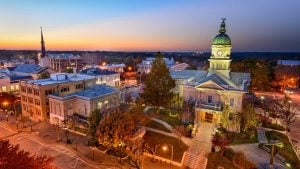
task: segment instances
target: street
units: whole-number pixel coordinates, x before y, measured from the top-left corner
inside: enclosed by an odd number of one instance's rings
[[[20,150],[24,150],[37,155],[45,155],[50,156],[55,158],[53,164],[60,169],[122,169],[133,169],[134,167],[130,166],[126,163],[119,164],[118,159],[107,154],[101,152],[97,150],[92,150],[86,145],[87,141],[87,137],[73,134],[69,133],[69,138],[73,140],[73,144],[69,145],[65,143],[66,138],[64,132],[60,132],[60,137],[62,141],[56,143],[58,135],[57,129],[53,126],[46,122],[41,122],[33,124],[33,131],[31,131],[30,123],[27,120],[23,125],[19,123],[19,130],[17,130],[14,116],[9,116],[7,123],[4,113],[0,111],[0,139],[8,139],[11,144],[20,144]],[[158,162],[153,163],[150,158],[145,158],[144,163],[144,169],[153,169],[151,168],[163,169],[171,167],[167,164]],[[177,167],[173,166],[173,169],[179,169],[182,167]]]

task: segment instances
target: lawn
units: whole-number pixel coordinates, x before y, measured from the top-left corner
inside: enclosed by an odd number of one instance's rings
[[[166,132],[170,133],[172,132],[163,125],[155,121],[152,120],[150,121],[146,124],[146,127],[148,127],[152,128]]]
[[[296,155],[294,151],[293,150],[292,146],[289,141],[286,135],[283,134],[276,131],[266,131],[266,136],[268,139],[269,140],[278,140],[283,143],[284,146],[282,148],[278,148],[276,149],[281,156],[285,158],[287,162],[291,164],[293,167],[294,168],[300,168],[300,161],[298,160]]]
[[[152,115],[157,118],[166,122],[172,126],[175,127],[177,125],[181,125],[182,123],[178,117],[175,117],[175,115],[173,115],[177,113],[173,112],[173,113],[166,109],[160,109],[160,110],[159,114],[156,114],[156,110],[155,108],[151,108],[146,112]]]
[[[177,138],[171,137],[161,134],[153,132],[147,131],[143,138],[145,142],[146,143],[150,145],[148,146],[154,147],[157,145],[158,145],[156,155],[169,159],[171,158],[171,147],[169,146],[168,150],[165,151],[161,148],[164,146],[168,144],[174,145],[173,146],[174,158],[173,156],[174,161],[181,162],[183,154],[188,148],[188,146],[183,143],[184,142],[178,140]]]

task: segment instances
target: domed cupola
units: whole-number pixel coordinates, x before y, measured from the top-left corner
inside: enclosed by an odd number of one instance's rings
[[[224,33],[226,33],[225,24],[225,19],[222,19],[222,21],[219,32],[220,34],[216,36],[213,40],[213,43],[211,49],[212,49],[211,54],[211,56],[209,60],[210,64],[209,72],[207,76],[209,76],[215,73],[219,73],[228,78],[230,78],[230,66],[231,60],[230,58],[232,45],[231,47],[231,40],[227,34]]]
[[[231,41],[230,37],[226,34],[225,23],[225,19],[221,19],[223,20],[220,27],[219,31],[220,35],[219,33],[213,40],[212,44],[215,45],[231,45]]]

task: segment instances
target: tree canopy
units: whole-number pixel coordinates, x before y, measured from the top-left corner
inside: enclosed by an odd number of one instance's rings
[[[33,155],[28,152],[18,149],[21,147],[18,145],[14,145],[10,144],[8,140],[1,140],[0,143],[0,168],[3,169],[15,169],[19,168],[26,169],[55,169],[57,168],[50,164],[54,159],[54,158],[42,155],[39,156]]]
[[[173,97],[173,92],[171,91],[175,86],[175,82],[176,81],[171,78],[170,73],[163,58],[163,55],[158,52],[158,53],[155,59],[152,64],[152,67],[150,72],[146,77],[144,91],[142,94],[142,98],[144,99],[145,103],[153,106],[157,107],[157,109],[162,106],[168,106],[171,101]]]

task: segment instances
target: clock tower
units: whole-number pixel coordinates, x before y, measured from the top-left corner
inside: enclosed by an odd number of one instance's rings
[[[220,34],[217,35],[213,40],[213,41],[211,49],[211,56],[209,60],[210,63],[208,75],[206,76],[209,76],[215,73],[218,73],[228,78],[230,78],[230,65],[231,61],[230,57],[232,45],[231,47],[231,41],[230,37],[226,34],[225,23],[225,18],[223,18],[222,21],[219,32]]]

